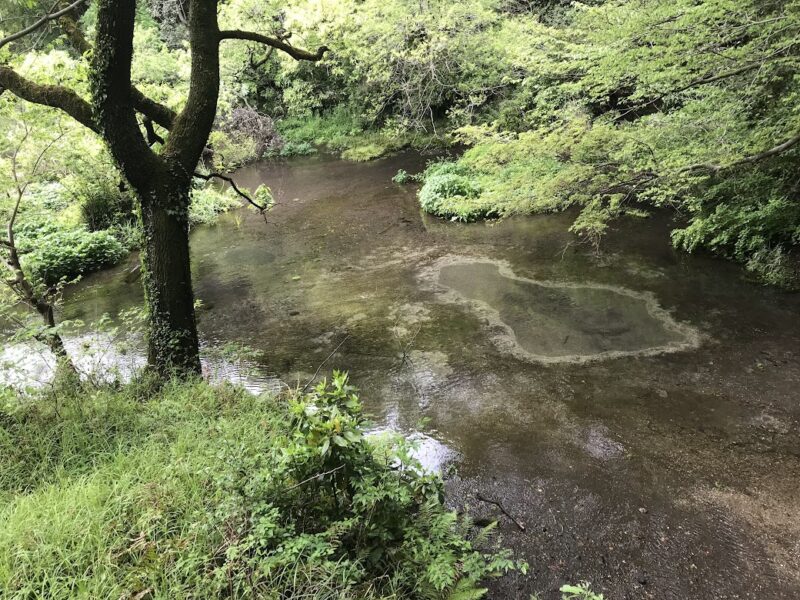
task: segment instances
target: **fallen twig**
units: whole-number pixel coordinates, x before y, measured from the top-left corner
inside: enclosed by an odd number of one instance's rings
[[[345,465],[341,465],[337,467],[328,471],[316,474],[286,489],[287,492],[295,489],[305,484],[317,479],[333,474],[337,472],[345,467]]]
[[[305,385],[301,390],[301,393],[305,393],[310,385],[311,385],[316,378],[322,368],[327,362],[338,350],[350,336],[349,332],[327,357],[320,364],[312,377]]]
[[[520,531],[525,532],[526,530],[525,525],[510,514],[499,501],[492,500],[487,498],[483,496],[478,492],[475,497],[480,501],[494,505],[498,507],[503,514],[507,517],[518,527]]]

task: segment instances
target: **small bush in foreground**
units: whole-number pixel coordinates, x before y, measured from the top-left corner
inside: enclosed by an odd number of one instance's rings
[[[591,589],[589,583],[584,582],[578,585],[565,585],[560,588],[563,600],[604,600],[604,595],[594,593]]]
[[[507,551],[484,553],[476,549],[487,533],[472,537],[470,524],[443,508],[441,480],[422,471],[403,440],[382,441],[366,436],[360,403],[344,374],[335,374],[330,384],[323,383],[310,393],[284,397],[254,396],[229,386],[214,388],[202,383],[168,384],[155,394],[145,382],[118,389],[54,392],[33,402],[10,396],[0,408],[0,587],[8,598],[254,597],[275,598],[477,598],[483,595],[479,580],[524,566],[514,562]]]

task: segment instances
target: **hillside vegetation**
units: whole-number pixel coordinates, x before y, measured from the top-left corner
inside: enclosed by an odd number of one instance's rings
[[[704,248],[740,261],[765,282],[793,287],[798,271],[792,253],[800,238],[800,215],[796,171],[800,133],[798,58],[800,3],[795,0],[618,0],[583,2],[484,0],[456,3],[439,0],[387,2],[368,0],[265,2],[238,0],[222,5],[219,19],[227,27],[249,27],[309,48],[323,44],[330,49],[319,64],[297,61],[268,47],[244,43],[222,45],[220,109],[205,168],[223,170],[258,159],[311,153],[322,144],[354,160],[368,160],[409,145],[427,148],[458,143],[470,147],[455,167],[432,167],[421,193],[422,208],[447,219],[464,220],[579,208],[573,231],[597,245],[613,219],[625,215],[642,216],[651,207],[670,207],[679,217],[672,235],[675,246],[688,251]],[[114,261],[120,252],[111,241],[90,240],[86,231],[107,230],[127,249],[138,246],[129,215],[132,202],[101,145],[59,113],[0,94],[0,121],[8,135],[2,140],[0,177],[10,178],[12,150],[35,155],[45,143],[56,146],[33,177],[39,185],[24,210],[29,238],[46,242],[54,227],[86,239],[87,257],[82,263],[70,257],[39,257],[34,267],[50,277],[73,276]],[[186,32],[176,0],[150,0],[137,17],[133,78],[138,87],[157,101],[177,109],[186,98],[189,60]],[[33,50],[12,56],[12,63],[36,81],[62,83],[87,92],[86,67],[63,33],[54,27]],[[208,193],[196,194],[196,221],[207,222],[237,201]],[[86,31],[93,30],[94,10],[90,7],[80,19]]]

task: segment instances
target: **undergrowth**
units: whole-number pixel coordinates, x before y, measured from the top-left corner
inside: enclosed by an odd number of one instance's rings
[[[34,399],[7,394],[0,409],[0,586],[6,598],[185,598],[189,597],[336,598],[479,598],[484,592],[480,580],[525,566],[512,560],[509,551],[487,551],[489,530],[479,531],[442,505],[442,480],[423,471],[404,440],[370,438],[360,403],[345,374],[337,374],[308,393],[258,397],[231,386],[213,387],[204,383],[169,383],[157,390],[145,379],[117,389],[56,389]]]
[[[288,117],[278,122],[277,126],[287,146],[287,150],[277,155],[288,156],[300,154],[309,154],[312,147],[319,146],[338,153],[346,160],[362,162],[373,160],[408,147],[425,147],[435,142],[435,136],[426,133],[403,131],[390,128],[376,129],[361,118],[342,107],[324,114],[316,114],[300,117]]]

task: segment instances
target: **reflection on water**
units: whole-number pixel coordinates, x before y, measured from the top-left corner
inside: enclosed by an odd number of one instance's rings
[[[147,363],[140,349],[142,345],[141,340],[136,337],[120,339],[113,335],[100,332],[83,331],[70,334],[64,333],[66,349],[79,373],[85,378],[98,383],[110,383],[118,380],[127,381]],[[56,361],[54,355],[41,343],[31,341],[5,345],[0,352],[0,383],[19,389],[34,389],[42,387],[52,380],[55,372]]]
[[[417,461],[425,472],[442,474],[448,465],[458,460],[458,453],[447,445],[428,434],[418,431],[403,432],[389,427],[377,427],[370,430],[368,435],[378,437],[386,435],[393,435],[402,434],[409,443],[411,448],[410,457]]]
[[[146,366],[143,339],[136,337],[121,339],[113,335],[95,332],[84,332],[71,335],[65,333],[65,346],[81,378],[97,384],[129,381]],[[35,342],[6,344],[0,351],[0,383],[20,391],[40,389],[53,380],[56,364],[54,355],[42,344]],[[253,393],[277,393],[289,387],[280,378],[266,373],[262,366],[250,360],[224,358],[217,352],[201,355],[203,374],[210,382],[228,382],[242,387]]]

